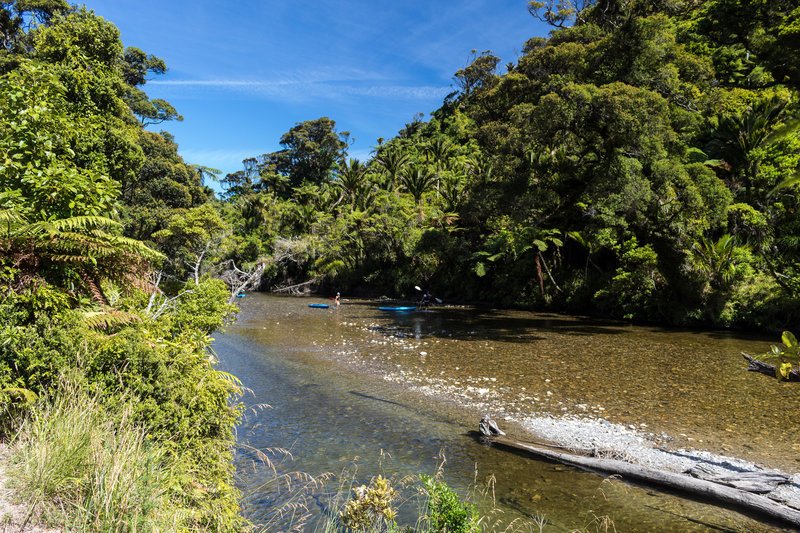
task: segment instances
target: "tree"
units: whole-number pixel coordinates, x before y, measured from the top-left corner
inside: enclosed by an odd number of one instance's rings
[[[342,138],[349,136],[349,132],[337,132],[334,121],[326,117],[299,123],[282,136],[280,142],[284,149],[278,152],[264,155],[261,164],[262,172],[274,171],[288,178],[290,188],[298,187],[305,183],[318,185],[328,182],[335,164],[346,156],[347,143]]]
[[[144,92],[135,87],[130,89],[125,99],[132,112],[139,117],[142,126],[154,125],[173,120],[180,122],[185,120],[170,103],[162,99],[150,99]]]
[[[334,185],[341,190],[341,195],[340,200],[343,198],[348,198],[351,204],[355,206],[361,198],[369,184],[365,183],[365,177],[367,168],[357,159],[350,159],[349,162],[342,163],[337,170],[337,176]]]
[[[435,181],[435,176],[431,169],[423,165],[416,165],[405,169],[401,177],[401,182],[403,186],[412,196],[416,205],[418,206],[420,213],[422,217],[422,204],[424,195],[430,191]]]
[[[199,283],[203,263],[209,259],[209,254],[215,251],[228,231],[228,227],[219,214],[209,203],[184,211],[176,212],[171,218],[166,228],[155,233],[152,238],[158,243],[161,250],[169,259],[171,266],[168,273],[176,276],[181,280],[187,271],[195,283]]]
[[[8,286],[19,294],[42,282],[53,285],[67,293],[76,300],[81,296],[88,296],[93,300],[108,304],[102,289],[102,281],[107,280],[120,283],[130,283],[143,276],[152,261],[160,260],[162,256],[139,241],[114,234],[113,230],[122,229],[120,224],[108,218],[99,216],[76,216],[68,218],[29,221],[17,209],[0,209],[0,225],[3,229],[0,241],[0,264],[12,273],[13,280]]]
[[[720,159],[733,178],[733,187],[744,187],[746,201],[752,201],[753,187],[758,185],[760,166],[765,155],[763,148],[781,138],[774,135],[776,129],[785,119],[785,113],[788,102],[774,95],[774,97],[760,101],[742,113],[719,117],[719,126],[714,132],[708,150],[711,156]],[[788,124],[795,131],[800,125],[800,121],[794,120]]]
[[[122,55],[121,68],[123,80],[132,87],[135,87],[146,83],[146,77],[149,72],[157,74],[164,74],[167,70],[165,62],[161,59],[151,54],[147,54],[140,49],[135,47],[126,47]]]
[[[468,98],[477,90],[489,86],[495,77],[495,71],[500,59],[489,50],[484,51],[477,57],[477,50],[472,50],[471,63],[464,68],[459,70],[455,73],[454,78],[464,97]]]
[[[187,209],[205,203],[208,198],[208,188],[202,186],[201,177],[195,168],[185,163],[178,153],[178,146],[171,135],[165,132],[157,133],[141,130],[139,134],[139,142],[146,160],[136,173],[135,177],[124,182],[120,197],[127,235],[144,240],[149,239],[151,234],[164,228],[176,209]]]
[[[426,152],[432,157],[436,170],[436,180],[437,196],[440,188],[440,177],[442,169],[448,160],[453,147],[452,143],[445,138],[440,136],[429,141],[425,148]]]
[[[28,53],[27,33],[31,27],[41,24],[47,25],[55,14],[63,14],[71,8],[65,0],[13,0],[0,3],[0,74],[10,71],[19,64],[19,59]]]
[[[94,117],[72,112],[64,87],[49,69],[24,62],[16,70],[0,79],[0,150],[5,160],[0,167],[0,208],[14,210],[27,221],[63,219],[88,215],[105,215],[111,212],[119,185],[108,175],[93,166],[84,165],[76,153],[75,146],[89,138],[102,136],[102,126]]]
[[[584,20],[581,15],[584,9],[594,3],[594,0],[545,0],[541,1],[528,1],[528,12],[536,18],[558,28],[562,28],[576,21],[583,22]]]
[[[387,175],[387,180],[384,186],[390,192],[394,190],[400,174],[405,167],[411,160],[408,154],[402,152],[396,148],[385,148],[377,155],[374,161],[383,168]]]

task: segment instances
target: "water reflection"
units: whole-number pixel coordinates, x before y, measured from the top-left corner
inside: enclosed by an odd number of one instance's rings
[[[496,500],[508,517],[546,515],[552,532],[587,526],[596,517],[611,516],[618,531],[766,531],[774,529],[730,511],[651,491],[547,462],[524,459],[477,444],[469,435],[484,410],[509,417],[537,412],[597,415],[673,439],[671,445],[683,444],[739,456],[790,470],[796,469],[792,432],[779,406],[798,400],[798,388],[780,386],[765,377],[745,372],[739,351],[760,352],[769,344],[765,340],[696,331],[672,331],[557,315],[449,308],[413,313],[382,313],[373,302],[345,302],[340,309],[308,309],[309,300],[253,295],[243,300],[240,321],[214,344],[225,369],[235,374],[254,392],[248,403],[270,403],[271,409],[252,411],[239,429],[241,449],[237,456],[249,517],[266,522],[275,504],[293,497],[279,490],[260,453],[271,447],[289,448],[295,459],[273,457],[276,472],[339,473],[359,457],[357,478],[362,482],[381,472],[400,477],[436,471],[442,453],[446,457],[445,480],[462,491],[472,485],[477,464],[478,483],[494,475]],[[312,487],[317,516],[326,511],[327,488]]]

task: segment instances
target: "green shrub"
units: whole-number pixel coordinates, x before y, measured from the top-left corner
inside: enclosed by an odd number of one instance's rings
[[[430,531],[444,533],[471,533],[479,531],[479,515],[474,505],[462,502],[456,493],[443,482],[428,476],[422,476],[423,486],[428,495],[427,516],[430,523]]]
[[[654,318],[657,314],[660,292],[665,282],[659,270],[658,255],[649,244],[644,246],[639,246],[636,239],[632,238],[624,244],[624,252],[621,259],[621,264],[607,289],[599,290],[595,295],[595,301],[601,309],[626,319],[643,319]]]
[[[78,312],[67,309],[31,321],[27,301],[20,297],[8,298],[0,304],[0,401],[4,402],[6,424],[26,393],[40,394],[57,386],[59,376],[79,369],[84,389],[100,398],[108,423],[132,424],[146,432],[149,442],[156,444],[172,465],[166,485],[166,497],[173,505],[186,510],[185,527],[221,531],[236,530],[242,523],[238,502],[239,494],[233,483],[232,451],[234,442],[233,430],[241,410],[234,401],[239,389],[237,378],[217,370],[208,348],[211,341],[209,333],[220,326],[232,308],[226,302],[228,293],[217,280],[203,280],[193,291],[180,298],[155,321],[145,316],[115,329],[113,334],[89,327]],[[128,296],[127,301],[142,303],[146,298]],[[134,314],[136,306],[119,311]]]
[[[396,510],[392,507],[393,501],[398,497],[397,493],[388,480],[379,475],[371,481],[369,486],[363,485],[353,488],[353,495],[347,502],[344,509],[340,514],[340,519],[345,526],[356,531],[380,531],[384,529],[392,530],[395,524]]]

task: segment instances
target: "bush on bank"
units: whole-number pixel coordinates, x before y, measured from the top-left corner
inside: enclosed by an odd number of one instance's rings
[[[134,489],[165,500],[178,511],[177,529],[236,530],[241,524],[237,491],[233,484],[232,448],[234,441],[233,428],[239,416],[239,406],[230,401],[238,392],[238,380],[217,370],[208,349],[211,334],[235,309],[226,302],[227,290],[221,281],[205,279],[176,302],[176,306],[153,320],[142,312],[148,297],[137,290],[120,299],[106,321],[96,320],[102,311],[64,308],[53,314],[49,309],[52,292],[47,286],[23,294],[9,293],[0,306],[0,392],[5,410],[5,428],[7,436],[21,430],[21,441],[36,446],[52,440],[73,440],[73,445],[80,447],[80,442],[128,442],[128,446],[144,449],[146,458],[158,473],[159,486],[144,485]],[[96,432],[71,439],[54,439],[52,434],[72,428],[64,411],[80,410],[83,403],[101,421]],[[90,486],[77,485],[68,491],[73,503],[64,508],[84,509]],[[39,420],[50,411],[66,417],[63,426],[54,420],[47,428],[29,432],[32,420]],[[61,500],[63,494],[34,487],[41,475],[27,480],[29,494],[54,495]],[[77,461],[70,478],[83,479],[87,461]],[[72,376],[69,388],[62,389],[64,375]],[[148,482],[153,476],[144,476],[130,483]],[[141,498],[144,508],[150,505],[148,498]],[[146,512],[141,506],[132,515]],[[134,463],[122,469],[137,468]]]

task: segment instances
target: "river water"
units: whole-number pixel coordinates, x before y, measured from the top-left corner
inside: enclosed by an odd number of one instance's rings
[[[800,389],[747,371],[740,352],[762,353],[774,339],[716,332],[633,326],[617,322],[523,311],[485,310],[441,306],[426,312],[399,313],[380,311],[375,301],[345,301],[339,309],[309,308],[308,303],[330,303],[326,300],[252,294],[238,301],[242,309],[236,323],[217,336],[214,346],[223,370],[238,376],[249,391],[242,400],[249,408],[238,430],[237,466],[246,514],[253,522],[275,526],[277,507],[303,501],[312,514],[303,529],[313,530],[319,517],[329,510],[330,494],[344,478],[361,484],[380,473],[400,485],[411,476],[440,472],[447,484],[465,495],[490,486],[489,495],[473,500],[505,522],[533,517],[546,517],[544,531],[603,530],[601,520],[608,516],[617,531],[773,531],[777,528],[731,510],[602,477],[552,463],[525,458],[483,446],[470,435],[482,415],[489,412],[512,437],[542,441],[547,435],[531,435],[512,421],[536,414],[590,417],[628,426],[671,448],[696,448],[755,461],[766,467],[797,473],[799,444],[795,412]],[[401,522],[417,509],[401,509]]]

